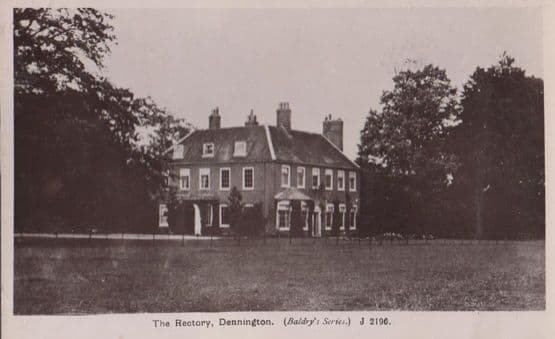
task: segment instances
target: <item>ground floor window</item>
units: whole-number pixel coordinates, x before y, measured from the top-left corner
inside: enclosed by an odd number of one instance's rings
[[[331,230],[333,221],[334,205],[332,204],[327,204],[326,208],[325,217],[325,229],[327,230]]]
[[[224,227],[229,227],[229,209],[227,205],[223,204],[221,204],[220,207],[220,214],[219,212],[220,220],[220,227],[226,228]]]
[[[291,210],[290,205],[288,201],[282,201],[278,203],[277,208],[276,222],[279,229],[283,229],[288,230],[290,227]]]
[[[349,222],[349,228],[351,229],[355,229],[356,227],[356,214],[357,210],[356,206],[353,206],[350,211]]]
[[[343,230],[345,229],[345,225],[346,209],[346,205],[344,204],[340,204],[339,206],[340,216],[341,220],[340,229]]]
[[[159,207],[159,227],[167,227],[169,226],[168,221],[168,209],[166,204],[160,204]]]

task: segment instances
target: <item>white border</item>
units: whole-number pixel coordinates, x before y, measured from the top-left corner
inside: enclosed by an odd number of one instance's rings
[[[99,0],[95,3],[83,1],[17,1],[7,0],[0,3],[0,13],[2,28],[0,35],[2,48],[0,89],[1,121],[0,125],[2,140],[0,147],[1,158],[2,220],[2,333],[4,338],[33,339],[40,333],[40,338],[74,338],[93,339],[101,337],[120,338],[151,338],[163,336],[170,338],[196,337],[211,338],[232,337],[260,337],[279,338],[295,336],[326,338],[351,336],[355,338],[379,337],[398,338],[436,338],[448,336],[453,339],[466,338],[551,338],[555,330],[553,299],[555,295],[553,270],[555,259],[553,248],[554,232],[551,227],[553,218],[552,199],[553,153],[555,149],[554,91],[555,59],[555,13],[553,1],[524,0],[470,0],[465,2],[446,0],[401,0],[393,2],[354,0],[336,1],[304,1],[280,0],[272,2],[241,0],[234,2],[224,0],[202,1],[198,0],[184,1],[169,0],[159,3],[144,1],[124,1],[118,2]],[[73,7],[77,6],[120,7],[159,7],[172,8],[181,7],[198,8],[202,7],[219,8],[333,8],[339,6],[343,8],[406,8],[415,9],[442,6],[451,8],[478,7],[494,7],[498,8],[544,6],[543,12],[545,104],[546,206],[546,290],[547,310],[542,312],[415,312],[401,311],[307,312],[253,312],[166,314],[114,314],[55,316],[13,316],[13,113],[13,45],[9,25],[12,6],[46,6]],[[272,319],[277,325],[271,328],[232,327],[211,330],[200,328],[174,329],[153,329],[152,318],[173,321],[178,317],[190,320],[226,318],[246,318],[254,316]],[[284,328],[278,324],[287,316],[298,317],[349,317],[354,323],[359,317],[380,316],[389,316],[396,320],[391,327],[364,327]]]

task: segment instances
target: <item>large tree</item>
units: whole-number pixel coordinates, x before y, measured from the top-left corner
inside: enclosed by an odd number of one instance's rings
[[[429,231],[435,205],[438,201],[438,194],[451,182],[452,174],[456,168],[455,157],[447,151],[446,142],[451,130],[458,120],[459,111],[455,88],[448,78],[445,71],[432,65],[427,65],[421,69],[415,70],[408,69],[397,73],[393,78],[394,86],[392,90],[384,91],[380,99],[381,111],[370,110],[361,133],[359,148],[359,162],[374,179],[368,180],[366,190],[379,187],[383,190],[378,197],[372,192],[366,192],[372,196],[365,200],[376,206],[386,206],[395,205],[396,220],[387,220],[387,216],[375,222],[380,223],[398,223],[390,226],[398,231],[409,232],[420,232]]]
[[[543,235],[545,225],[544,216],[545,191],[544,152],[544,133],[543,80],[525,75],[525,70],[514,66],[514,59],[504,53],[498,64],[486,69],[478,67],[465,85],[462,101],[462,122],[456,129],[453,146],[461,162],[461,167],[456,176],[456,199],[461,199],[459,211],[464,220],[474,225],[474,232],[477,237],[496,237],[515,236],[520,233]]]
[[[136,98],[131,91],[114,86],[109,80],[101,76],[105,58],[115,41],[111,15],[92,9],[26,9],[14,9],[14,63],[15,185],[16,227],[20,228],[26,224],[42,229],[50,222],[57,226],[68,224],[71,228],[87,225],[129,225],[145,211],[154,210],[154,206],[147,207],[152,201],[152,195],[160,186],[163,166],[160,160],[161,150],[168,146],[170,137],[174,139],[186,132],[188,126],[168,114],[149,99]],[[149,138],[145,131],[151,131],[154,136]]]

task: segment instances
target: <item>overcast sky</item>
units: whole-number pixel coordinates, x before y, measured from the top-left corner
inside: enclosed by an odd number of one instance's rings
[[[210,9],[164,9],[110,10],[116,17],[114,21],[118,43],[106,61],[106,74],[118,86],[130,88],[139,96],[149,96],[176,116],[184,117],[199,128],[207,128],[209,112],[218,105],[222,116],[222,127],[242,126],[250,109],[254,109],[261,124],[275,124],[275,111],[280,101],[288,101],[292,110],[293,129],[321,132],[324,115],[331,114],[344,120],[344,147],[347,155],[354,158],[365,117],[370,108],[379,109],[379,98],[383,90],[392,88],[392,77],[396,69],[402,69],[408,57],[421,65],[432,63],[446,69],[448,76],[459,89],[477,66],[486,67],[495,63],[505,49],[531,75],[542,77],[542,18],[540,9],[493,9]]]

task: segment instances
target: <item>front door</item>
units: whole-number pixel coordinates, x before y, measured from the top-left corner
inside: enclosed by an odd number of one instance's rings
[[[320,213],[319,211],[315,211],[313,214],[313,234],[311,234],[315,237],[320,237],[321,235],[321,220]]]
[[[193,205],[194,209],[194,234],[197,235],[201,235],[201,214],[199,206],[196,204]]]

